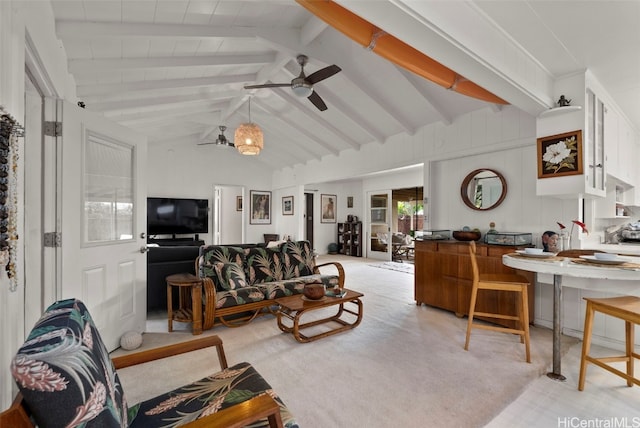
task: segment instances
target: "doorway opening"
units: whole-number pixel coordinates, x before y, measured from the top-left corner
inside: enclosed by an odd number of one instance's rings
[[[305,193],[305,206],[304,221],[305,235],[305,239],[310,242],[310,247],[314,250],[314,241],[313,215],[314,203],[314,193]]]

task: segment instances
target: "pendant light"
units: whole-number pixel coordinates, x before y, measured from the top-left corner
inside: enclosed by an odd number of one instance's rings
[[[256,124],[251,122],[251,98],[249,98],[249,122],[240,124],[235,132],[234,139],[235,146],[242,155],[258,155],[263,148],[263,134],[261,128]]]

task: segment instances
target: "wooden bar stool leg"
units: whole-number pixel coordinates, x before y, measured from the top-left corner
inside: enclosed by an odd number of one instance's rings
[[[531,363],[530,344],[529,318],[528,307],[528,301],[527,288],[524,288],[521,293],[522,298],[521,299],[522,304],[521,313],[521,327],[524,332],[524,341],[525,345],[526,359],[527,363]]]
[[[472,291],[469,314],[468,315],[468,322],[466,335],[466,339],[464,349],[468,350],[473,321],[477,296],[477,288],[474,287]]]
[[[634,377],[634,358],[633,354],[634,350],[634,330],[635,324],[629,321],[625,321],[626,348],[627,366],[627,375],[629,376],[627,379],[627,386],[629,387],[633,386],[632,378]]]
[[[594,310],[592,303],[588,301],[587,304],[584,328],[583,339],[579,377],[578,388],[579,391],[583,391],[584,387],[585,380],[586,374],[586,367],[587,363],[586,359],[589,354],[590,350],[591,337],[593,324]]]
[[[520,334],[520,341],[523,345],[525,343],[524,328],[524,324],[523,299],[523,294],[524,293],[520,292],[520,296],[517,296],[516,301],[516,308],[518,316],[518,323],[519,321],[518,328],[523,332],[521,333]]]

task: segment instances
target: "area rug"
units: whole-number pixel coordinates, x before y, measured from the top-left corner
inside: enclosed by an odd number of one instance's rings
[[[227,359],[231,365],[247,360],[264,376],[295,416],[300,426],[305,428],[350,427],[483,427],[525,389],[527,385],[545,373],[551,360],[552,337],[551,330],[533,327],[531,331],[532,364],[525,363],[523,346],[516,336],[492,332],[479,332],[472,335],[469,352],[463,349],[467,321],[449,312],[415,304],[412,276],[388,269],[374,269],[368,264],[345,260],[346,287],[363,293],[364,316],[361,324],[354,329],[305,344],[297,343],[291,335],[280,331],[273,316],[264,316],[243,327],[229,328],[218,326],[202,334],[218,334],[224,342]],[[214,349],[176,357],[174,364],[167,361],[157,364],[153,372],[139,367],[124,370],[121,379],[131,404],[171,386],[199,379],[219,369]],[[174,323],[174,333],[166,333],[166,316],[147,323],[144,346],[156,343],[194,339],[188,324]],[[578,340],[563,337],[563,351]],[[162,374],[158,377],[158,365]]]
[[[410,263],[386,262],[382,262],[368,265],[370,266],[378,268],[392,270],[402,272],[414,275],[414,265]]]

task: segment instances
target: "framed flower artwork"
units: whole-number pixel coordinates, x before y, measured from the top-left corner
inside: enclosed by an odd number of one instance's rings
[[[547,178],[572,175],[578,175],[583,174],[582,143],[582,130],[577,130],[569,132],[540,138],[537,139],[537,148],[538,178]]]

